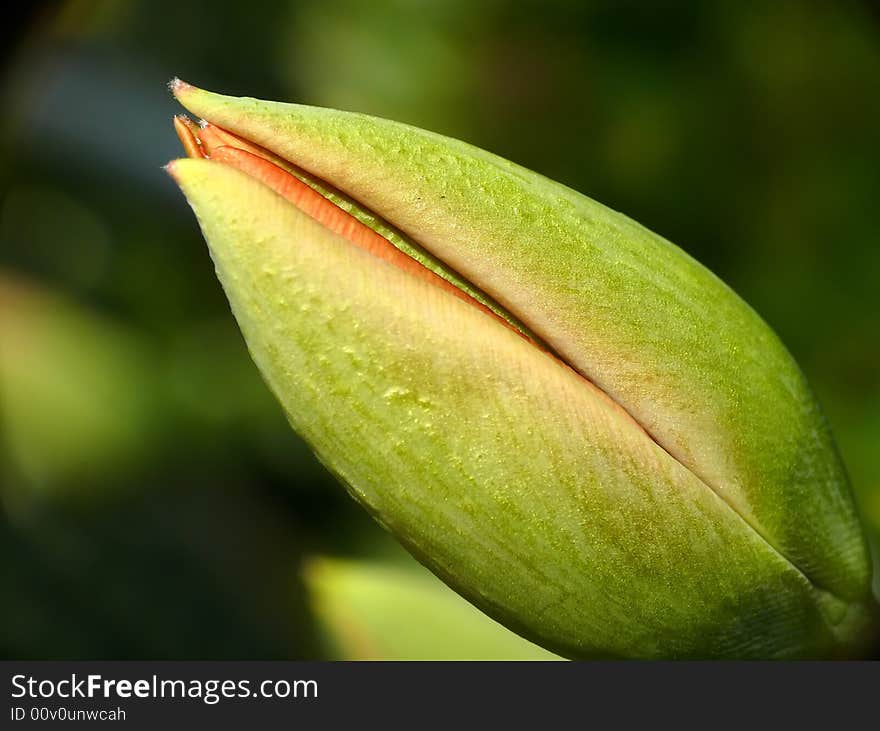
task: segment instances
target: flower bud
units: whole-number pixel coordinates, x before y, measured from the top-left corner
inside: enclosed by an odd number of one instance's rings
[[[483,611],[537,643],[568,657],[808,657],[847,652],[863,630],[870,604],[870,564],[845,474],[822,416],[799,368],[769,327],[726,285],[677,247],[625,217],[560,184],[468,144],[399,123],[334,110],[221,96],[175,81],[171,87],[179,101],[206,125],[177,124],[191,157],[168,166],[199,219],[219,275],[255,362],[297,431],[354,496],[424,564]]]

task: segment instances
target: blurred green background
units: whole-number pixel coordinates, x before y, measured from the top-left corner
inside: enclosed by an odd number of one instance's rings
[[[174,74],[212,90],[370,112],[460,137],[571,185],[669,237],[725,279],[780,333],[817,390],[843,453],[870,534],[880,540],[880,12],[866,2],[505,2],[464,0],[108,1],[23,4],[4,32],[0,150],[0,548],[0,656],[15,658],[166,658],[541,657],[543,653],[479,615],[408,558],[337,486],[288,427],[249,359],[190,211],[160,166],[180,154],[170,118],[178,110],[164,85]]]

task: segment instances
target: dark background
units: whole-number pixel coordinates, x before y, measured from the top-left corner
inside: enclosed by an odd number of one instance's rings
[[[212,90],[370,112],[463,138],[562,181],[633,217],[679,244],[731,284],[780,334],[808,375],[832,424],[870,534],[880,539],[880,16],[866,2],[481,2],[454,0],[162,2],[107,0],[22,4],[4,29],[0,150],[0,543],[0,655],[15,658],[315,658],[359,655],[339,637],[327,601],[316,602],[309,558],[330,555],[418,572],[319,465],[288,427],[250,362],[189,209],[160,166],[181,154],[170,123],[177,109],[164,84],[175,75]],[[394,625],[410,624],[411,641],[392,652],[374,627],[371,656],[419,656],[418,633],[436,637],[439,618],[420,614],[417,600]],[[463,658],[476,639],[443,638]]]

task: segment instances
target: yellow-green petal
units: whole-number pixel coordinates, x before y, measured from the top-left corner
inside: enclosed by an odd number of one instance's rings
[[[324,179],[384,217],[497,301],[634,416],[657,442],[818,587],[848,603],[869,600],[871,567],[846,478],[826,425],[801,371],[773,332],[752,309],[715,276],[675,246],[626,217],[562,185],[471,145],[399,123],[335,110],[222,96],[180,83],[174,91],[186,109],[255,142]]]
[[[180,160],[171,169],[197,215],[222,282],[253,357],[293,425],[357,499],[415,555],[455,589],[500,622],[549,649],[570,657],[785,657],[825,655],[847,639],[858,611],[815,586],[700,478],[655,442],[623,409],[579,375],[478,309],[352,246],[243,173],[207,160]]]

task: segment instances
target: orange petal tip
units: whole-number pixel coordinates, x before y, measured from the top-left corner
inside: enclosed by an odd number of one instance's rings
[[[188,157],[193,158],[202,158],[206,157],[206,153],[202,148],[197,136],[199,132],[199,127],[187,117],[180,115],[174,117],[174,129]]]

